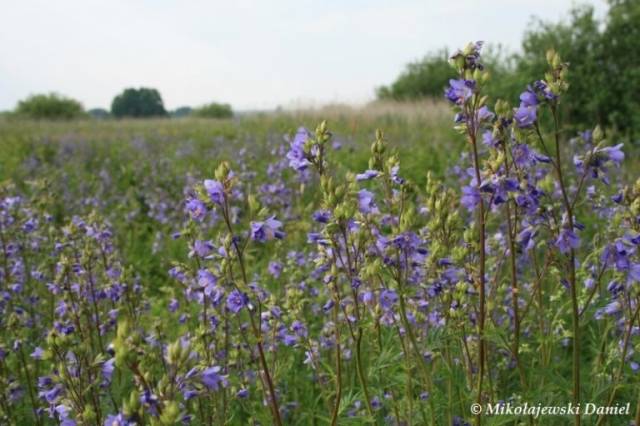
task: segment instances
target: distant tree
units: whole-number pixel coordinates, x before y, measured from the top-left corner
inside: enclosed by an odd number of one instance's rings
[[[619,135],[634,139],[640,135],[640,43],[640,0],[609,0],[610,9],[603,23],[595,19],[593,7],[589,6],[577,7],[572,10],[568,22],[550,23],[541,21],[524,35],[522,55],[518,58],[516,71],[521,80],[531,81],[545,69],[544,52],[553,47],[569,65],[568,75],[569,89],[567,100],[562,106],[567,120],[580,128],[590,125],[594,121],[607,128],[617,131]],[[536,56],[543,54],[542,59]]]
[[[127,88],[120,94],[114,98],[111,107],[111,112],[114,117],[143,117],[166,116],[167,114],[163,104],[162,98],[160,94],[156,89],[148,88]]]
[[[83,107],[81,103],[73,99],[65,97],[55,93],[48,94],[39,94],[30,96],[24,100],[20,101],[17,106],[15,112],[16,115],[34,119],[62,119],[66,120],[81,117],[85,115]]]
[[[193,111],[192,107],[187,106],[183,106],[178,108],[171,112],[170,111],[170,116],[176,118],[183,118],[191,115]]]
[[[110,115],[109,111],[103,108],[94,108],[87,111],[88,115],[96,119],[105,119],[109,117]]]
[[[388,86],[379,87],[376,91],[378,99],[411,100],[422,98],[442,98],[444,90],[452,76],[449,60],[450,52],[445,49],[428,54],[421,60],[407,64],[405,69],[395,81]],[[492,86],[490,92],[503,94],[511,85],[511,81],[504,80],[510,75],[510,70],[513,65],[513,57],[505,55],[499,45],[497,47],[488,47],[483,54],[483,61],[494,77],[490,83]]]
[[[228,104],[222,104],[213,102],[202,106],[196,109],[193,113],[195,116],[205,118],[229,118],[233,117],[233,112],[231,106]]]
[[[407,100],[425,97],[441,97],[449,79],[451,78],[451,67],[448,62],[449,54],[447,50],[440,50],[440,51],[428,54],[421,60],[407,64],[405,69],[395,81],[390,86],[383,86],[377,89],[377,95],[379,99],[384,99]]]
[[[596,120],[605,125],[605,112],[600,110],[603,98],[610,96],[604,89],[605,79],[609,78],[603,74],[603,65],[601,55],[601,37],[592,6],[585,6],[572,9],[568,22],[546,22],[539,20],[530,25],[523,38],[522,53],[518,55],[516,73],[521,84],[520,90],[527,84],[531,83],[542,75],[548,67],[544,54],[551,48],[559,52],[563,60],[569,63],[568,75],[569,89],[565,102],[561,105],[567,121],[577,125],[581,123],[590,123]],[[512,94],[511,102],[515,102],[518,94]]]
[[[640,43],[640,0],[610,0],[610,8],[606,21],[606,27],[602,34],[601,61],[603,78],[607,84],[602,90],[607,91],[608,96],[601,98],[601,104],[599,110],[601,114],[607,112],[606,121],[630,137],[637,138],[640,134]]]

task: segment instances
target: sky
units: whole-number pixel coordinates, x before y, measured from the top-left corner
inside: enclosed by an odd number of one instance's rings
[[[368,0],[107,0],[0,0],[0,111],[14,108],[18,101],[31,94],[53,91],[80,100],[86,108],[109,107],[113,97],[127,87],[153,87],[159,89],[168,110],[185,105],[196,106],[213,101],[229,103],[237,110],[305,107],[337,102],[360,104],[375,98],[375,88],[393,81],[406,64],[442,47],[457,49],[470,41],[483,40],[517,52],[524,32],[533,17],[556,21],[566,16],[573,4],[592,4],[600,17],[607,11],[604,0]]]

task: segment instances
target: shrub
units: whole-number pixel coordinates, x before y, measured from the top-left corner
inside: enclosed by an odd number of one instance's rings
[[[166,116],[166,112],[161,95],[156,89],[148,88],[127,88],[119,95],[114,98],[111,108],[111,113],[116,117],[143,117]]]
[[[81,117],[85,115],[83,107],[81,103],[73,99],[65,97],[55,93],[43,94],[33,95],[24,100],[20,101],[17,106],[15,111],[17,115],[33,119],[71,119]]]
[[[195,116],[203,118],[229,118],[233,117],[233,112],[231,106],[228,104],[222,104],[213,102],[202,106],[196,109],[193,113]]]
[[[98,119],[105,119],[109,117],[110,115],[109,111],[103,108],[94,108],[87,111],[90,117]]]
[[[192,114],[193,110],[191,107],[187,106],[183,106],[178,108],[170,113],[170,116],[174,118],[181,118],[190,116]]]

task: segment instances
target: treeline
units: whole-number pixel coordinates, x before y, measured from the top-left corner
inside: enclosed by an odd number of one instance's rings
[[[498,47],[489,47],[483,56],[486,67],[491,71],[490,90],[497,97],[516,103],[521,89],[543,74],[546,66],[545,52],[552,47],[570,64],[568,78],[570,86],[563,108],[565,119],[577,128],[596,122],[623,137],[634,139],[640,137],[640,39],[640,0],[610,0],[608,12],[602,21],[597,19],[591,6],[582,6],[573,9],[566,20],[561,22],[545,22],[537,19],[524,35],[520,53],[508,54]],[[449,53],[444,49],[427,55],[421,60],[408,64],[403,73],[391,84],[377,89],[377,98],[403,100],[427,97],[441,98],[451,76],[451,69],[448,63]]]
[[[93,117],[98,119],[113,118],[183,117],[190,116],[205,118],[233,118],[233,110],[229,104],[218,103],[214,102],[195,108],[184,106],[172,111],[166,111],[161,95],[158,90],[151,88],[127,88],[113,99],[110,110],[96,108],[86,111],[81,103],[77,100],[54,93],[33,95],[19,102],[14,110],[8,115],[33,119],[64,120]]]

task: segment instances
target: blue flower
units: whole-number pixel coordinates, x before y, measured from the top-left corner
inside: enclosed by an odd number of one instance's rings
[[[106,382],[110,384],[111,380],[115,366],[115,358],[111,358],[103,363],[102,368],[102,375]]]
[[[298,171],[301,171],[307,168],[311,163],[306,157],[304,150],[304,146],[310,136],[308,130],[303,127],[300,127],[297,132],[294,138],[290,143],[290,149],[286,156],[289,161],[289,166]]]
[[[206,213],[206,207],[204,203],[198,199],[192,198],[187,201],[185,206],[186,210],[190,215],[192,219],[197,220],[202,220]]]
[[[527,90],[520,95],[520,102],[521,100],[520,106],[529,107],[534,107],[539,104],[539,102],[536,94],[531,87],[528,87]]]
[[[256,241],[263,242],[269,241],[274,239],[282,239],[286,234],[281,230],[282,226],[282,222],[275,219],[275,216],[272,216],[263,222],[251,222],[251,238]]]
[[[226,305],[228,310],[236,315],[244,306],[246,306],[248,302],[248,296],[244,293],[238,290],[233,290],[227,297]]]
[[[331,213],[329,211],[325,210],[317,210],[319,211],[315,211],[312,215],[313,220],[319,223],[328,223],[331,217]]]
[[[536,110],[536,106],[528,106],[522,105],[515,111],[514,117],[516,124],[519,128],[528,128],[532,126],[536,121],[537,117]]]
[[[363,181],[370,180],[378,176],[379,176],[380,172],[376,170],[367,170],[363,173],[359,174],[356,175],[356,180],[359,181]]]
[[[225,196],[224,187],[222,183],[218,181],[214,180],[204,180],[204,186],[208,194],[213,202],[221,206],[224,202]]]
[[[473,91],[475,87],[475,81],[471,80],[457,79],[459,80],[451,79],[449,82],[450,85],[445,92],[445,96],[448,100],[457,105],[461,105],[473,95]]]
[[[42,360],[45,352],[42,348],[38,346],[34,350],[31,354],[31,357],[38,360]]]
[[[572,249],[577,249],[580,245],[580,239],[573,231],[568,228],[563,228],[560,232],[558,237],[555,242],[555,246],[564,254],[568,253]]]
[[[480,202],[481,196],[479,190],[474,186],[463,186],[462,191],[461,204],[469,211],[473,211]]]
[[[358,192],[359,205],[359,209],[361,213],[365,214],[374,213],[378,213],[378,209],[374,201],[374,194],[366,189],[363,189]]]
[[[396,304],[398,300],[398,296],[395,291],[388,289],[384,289],[380,294],[380,306],[385,310],[389,310]]]
[[[201,381],[209,390],[218,391],[220,388],[228,386],[228,381],[224,375],[220,374],[221,368],[220,366],[215,366],[205,369],[201,374]]]

